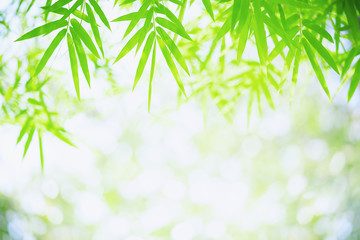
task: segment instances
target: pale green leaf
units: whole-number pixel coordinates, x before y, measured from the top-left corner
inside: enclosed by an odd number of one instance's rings
[[[72,74],[74,84],[76,92],[78,99],[80,99],[79,79],[78,72],[78,65],[74,46],[73,41],[70,35],[68,33],[67,38],[67,40],[69,55],[70,62]]]
[[[90,37],[86,31],[76,19],[71,19],[71,23],[77,34],[85,45],[96,57],[100,58],[100,57],[96,48]]]
[[[50,33],[55,30],[65,26],[69,23],[65,20],[57,20],[43,25],[34,29],[29,32],[26,33],[16,40],[16,41],[20,41],[36,37],[41,35]]]

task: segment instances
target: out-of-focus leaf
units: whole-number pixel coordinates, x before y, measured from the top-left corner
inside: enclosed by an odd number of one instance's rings
[[[90,37],[87,33],[86,31],[76,19],[71,19],[71,23],[76,32],[85,45],[96,57],[100,58],[100,57],[96,48]]]
[[[45,66],[49,59],[52,55],[55,50],[65,36],[67,31],[66,29],[62,29],[53,40],[50,45],[45,52],[39,63],[37,67],[34,76],[38,75]]]
[[[172,59],[170,53],[169,53],[167,48],[165,45],[165,44],[161,38],[157,36],[157,41],[159,45],[165,59],[167,64],[171,71],[180,89],[186,98],[186,95],[185,90],[181,80],[175,64]]]
[[[26,33],[16,40],[16,41],[20,41],[36,37],[41,35],[50,33],[55,30],[65,26],[68,24],[66,20],[57,20],[43,25],[34,29],[29,32]]]
[[[314,54],[308,42],[303,38],[301,41],[307,54],[311,64],[320,83],[329,99],[331,99],[329,91],[323,74],[319,65],[318,64]]]
[[[17,144],[21,141],[23,137],[29,128],[32,121],[32,117],[28,117],[21,129],[19,135],[17,139]]]
[[[148,37],[144,47],[143,52],[140,59],[136,73],[136,74],[133,86],[133,91],[136,86],[143,72],[148,58],[152,47],[154,42],[155,34],[155,32],[151,32]]]
[[[28,137],[24,147],[23,159],[24,158],[26,154],[28,149],[31,142],[36,128],[34,127],[36,126],[32,126],[30,129],[30,131],[28,133]]]
[[[41,165],[41,169],[43,173],[44,170],[44,157],[43,152],[42,137],[41,132],[38,128],[39,145],[40,157]]]
[[[355,41],[355,45],[360,39],[360,33],[359,29],[360,29],[358,17],[355,6],[354,1],[359,1],[357,0],[346,0],[344,1],[345,5],[345,9],[344,7],[346,17],[348,21],[348,25],[350,26],[350,29]]]
[[[357,48],[353,48],[349,53],[346,59],[342,70],[341,77],[342,78],[344,77],[347,72],[350,68],[354,58],[355,58],[356,55],[360,54],[360,52]]]
[[[211,4],[210,0],[202,0],[202,1],[204,5],[206,10],[213,20],[214,22],[215,20],[214,15]]]
[[[74,46],[73,41],[70,35],[68,33],[67,38],[67,42],[69,54],[70,63],[71,67],[72,75],[75,88],[78,99],[80,99],[79,79],[78,72],[78,65]]]

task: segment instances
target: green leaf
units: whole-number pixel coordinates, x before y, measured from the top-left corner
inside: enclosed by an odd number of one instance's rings
[[[76,51],[79,59],[80,65],[81,68],[89,86],[90,88],[90,75],[88,67],[87,58],[86,54],[83,47],[79,37],[74,29],[75,28],[70,27],[71,36],[72,36]]]
[[[239,37],[238,45],[237,50],[237,59],[239,62],[242,57],[243,53],[245,49],[249,34],[250,27],[252,19],[252,15],[249,15],[244,26],[241,31]]]
[[[150,112],[151,99],[152,89],[152,83],[155,69],[156,55],[156,42],[154,42],[153,51],[151,66],[150,75],[149,85],[148,102],[148,112]]]
[[[297,82],[298,76],[298,72],[300,63],[301,51],[300,49],[296,49],[296,53],[295,54],[293,70],[292,77],[292,85],[290,95],[290,102],[292,102],[293,94],[295,90],[295,87]]]
[[[80,99],[79,81],[78,70],[78,65],[76,56],[75,49],[72,38],[71,37],[69,33],[67,36],[67,40],[69,55],[71,68],[73,80],[76,92],[78,99]]]
[[[153,17],[153,8],[152,8],[146,13],[146,17],[145,22],[143,26],[143,30],[144,29],[139,37],[139,40],[137,46],[136,53],[139,50],[142,44],[145,39],[147,33],[146,29],[148,29],[151,23],[151,21]]]
[[[89,18],[92,30],[97,44],[101,52],[103,57],[104,57],[104,53],[103,49],[102,42],[98,28],[98,26],[95,17],[91,8],[90,5],[86,4],[86,8]]]
[[[359,22],[355,6],[353,0],[346,0],[345,3],[345,9],[344,7],[346,17],[348,21],[348,25],[350,26],[350,29],[355,41],[354,41],[356,45],[358,45],[357,42],[359,41],[360,37],[360,33],[359,28],[360,30]],[[357,1],[359,0],[355,0]]]
[[[210,0],[202,0],[202,1],[204,5],[206,10],[213,20],[214,21],[215,21],[214,16],[214,15],[211,4]]]
[[[157,40],[161,50],[165,59],[167,64],[171,71],[180,89],[186,98],[186,95],[184,87],[177,70],[175,64],[172,59],[168,50],[165,45],[165,44],[161,38],[157,36]]]
[[[83,0],[77,0],[71,7],[62,17],[61,19],[65,19],[71,15],[71,14],[75,13],[77,8],[81,5],[83,4]]]
[[[52,55],[55,50],[65,36],[67,31],[66,29],[62,29],[53,40],[50,45],[45,52],[37,67],[34,76],[38,75],[45,66],[49,59]]]
[[[43,173],[44,167],[44,159],[43,150],[42,139],[41,132],[38,128],[39,145],[40,157],[41,165],[41,169]]]
[[[314,24],[308,20],[306,20],[306,19],[302,21],[303,25],[309,29],[313,30],[314,31],[320,35],[322,37],[333,43],[334,43],[334,41],[332,37],[326,30],[315,24]]]
[[[144,47],[143,52],[140,59],[136,73],[136,74],[133,86],[133,90],[134,90],[143,72],[148,58],[152,47],[154,42],[155,34],[154,30],[153,32],[150,33],[148,37]]]
[[[65,136],[64,135],[60,130],[56,129],[55,129],[50,132],[53,134],[62,141],[70,145],[71,146],[76,147],[76,145],[75,145]]]
[[[166,14],[164,15],[171,21],[180,29],[184,32],[186,33],[186,31],[180,20],[173,14],[171,10],[168,9],[168,8],[161,4],[157,2],[157,8],[155,8],[155,11],[162,14]]]
[[[14,41],[20,41],[33,38],[44,34],[48,34],[55,30],[65,26],[69,23],[65,20],[57,20],[43,25],[34,29],[29,32],[26,33],[16,40]]]
[[[129,24],[127,29],[126,30],[123,38],[125,38],[134,28],[137,24],[141,18],[142,16],[146,16],[144,14],[152,1],[153,0],[145,0],[145,1],[142,5],[137,13],[134,17]]]
[[[171,31],[186,39],[191,40],[192,40],[188,34],[183,30],[185,29],[181,29],[176,25],[172,22],[164,18],[158,17],[155,20],[159,25],[165,28],[166,28]]]
[[[105,14],[104,13],[101,8],[95,0],[89,0],[90,3],[99,17],[100,17],[101,20],[108,29],[111,30],[110,25],[107,19]]]
[[[76,32],[85,45],[96,57],[100,58],[100,57],[96,48],[90,37],[86,31],[76,19],[71,19],[71,23]]]
[[[250,0],[241,0],[240,4],[241,4],[239,12],[238,22],[239,22],[237,30],[239,32],[241,32],[244,26],[245,28],[247,21],[248,17],[249,19],[250,13]]]
[[[243,1],[239,0],[233,0],[232,13],[231,28],[233,31],[238,20],[239,12],[240,14],[241,2]]]
[[[266,36],[263,20],[262,22],[262,16],[260,6],[258,1],[253,1],[254,7],[254,20],[253,25],[255,36],[256,44],[259,57],[261,64],[265,64],[267,59],[268,51]]]
[[[348,93],[348,101],[350,101],[359,83],[360,79],[360,61],[359,59],[354,67],[355,71],[353,76],[351,80],[350,87]]]
[[[189,71],[184,58],[179,50],[176,45],[170,37],[162,28],[158,27],[156,27],[156,29],[160,36],[163,40],[169,49],[170,51],[174,56],[176,60],[180,65],[186,72],[190,76]]]
[[[24,158],[26,154],[28,149],[33,137],[35,130],[35,126],[32,126],[28,134],[28,138],[25,144],[24,149],[23,158]]]
[[[90,23],[90,20],[88,16],[82,12],[76,9],[72,13],[73,15],[88,23]],[[60,8],[54,11],[53,12],[57,14],[63,15],[68,14],[68,12],[69,10],[65,8]]]
[[[46,7],[42,7],[43,10],[44,8],[45,12],[52,12],[64,6],[72,1],[73,0],[60,0],[56,2],[52,5],[47,7],[45,6]]]
[[[349,70],[354,58],[355,58],[355,56],[359,54],[359,50],[357,48],[353,48],[349,53],[345,61],[342,71],[341,78],[345,78],[344,77],[348,70]]]
[[[28,117],[21,129],[19,135],[17,139],[17,145],[20,142],[27,131],[28,130],[33,118],[32,117]]]
[[[134,12],[124,15],[121,16],[111,21],[114,22],[129,21],[134,19],[138,16],[138,12]],[[139,19],[144,18],[147,16],[143,15],[139,17],[141,18]]]
[[[331,99],[329,91],[323,74],[319,65],[318,64],[314,54],[308,42],[304,39],[302,39],[302,43],[307,54],[311,64],[320,83],[328,97]]]
[[[126,44],[120,52],[115,61],[113,62],[115,63],[125,56],[128,53],[135,47],[139,40],[140,36],[145,29],[143,28],[142,28],[136,32],[133,36]],[[150,30],[149,28],[145,30],[148,32]]]
[[[335,72],[339,74],[339,72],[337,66],[335,62],[329,53],[323,45],[308,31],[307,30],[303,30],[303,34],[310,43],[322,57],[335,71]]]

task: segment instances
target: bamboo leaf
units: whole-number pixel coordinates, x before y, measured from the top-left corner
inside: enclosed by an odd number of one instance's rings
[[[142,28],[136,32],[133,36],[126,44],[120,52],[119,54],[114,62],[115,63],[125,56],[128,53],[135,47],[139,40],[141,33],[146,29]],[[151,29],[149,28],[145,30],[147,32]]]
[[[339,74],[339,72],[337,66],[335,62],[329,53],[323,45],[308,31],[307,30],[303,30],[303,34],[310,43],[316,50],[327,63]]]
[[[331,35],[324,29],[317,25],[312,23],[308,20],[306,20],[306,19],[302,21],[303,25],[309,29],[310,29],[316,32],[317,33],[322,37],[333,43],[334,43],[334,41]]]
[[[157,2],[157,8],[155,8],[155,11],[162,14],[166,14],[164,15],[171,21],[180,29],[184,32],[186,33],[186,31],[180,20],[173,14],[171,10],[168,9],[168,8],[161,4]]]
[[[167,64],[171,71],[180,89],[186,98],[186,96],[185,90],[181,80],[175,64],[172,59],[165,44],[161,38],[157,36],[157,40],[161,50],[165,59]]]
[[[75,50],[74,43],[69,33],[67,36],[67,40],[69,55],[71,68],[73,80],[76,92],[78,99],[80,99],[79,81],[78,70],[78,65]]]
[[[23,137],[29,128],[30,125],[32,121],[32,117],[28,117],[21,129],[19,135],[17,139],[17,144],[21,141]]]
[[[354,58],[356,58],[354,57],[360,53],[358,49],[357,48],[353,48],[349,53],[345,61],[342,71],[341,78],[345,78],[344,77],[348,70],[349,70]]]
[[[71,19],[71,23],[76,32],[82,41],[85,45],[96,57],[100,58],[100,57],[96,48],[90,37],[86,31],[76,19]]]
[[[213,21],[215,21],[214,16],[214,15],[211,4],[210,0],[202,0],[202,1],[204,5],[206,10],[211,17]]]
[[[190,76],[189,71],[184,58],[179,50],[176,45],[170,37],[162,28],[158,27],[156,27],[156,29],[160,36],[163,40],[169,49],[170,51],[174,56],[176,60],[180,65],[186,72]]]
[[[133,91],[136,86],[143,72],[148,58],[152,47],[154,42],[155,34],[155,32],[151,32],[148,37],[144,47],[143,52],[140,59],[136,73],[136,74],[133,86]]]
[[[90,3],[94,9],[97,14],[100,18],[104,25],[110,30],[111,30],[110,25],[107,19],[105,14],[104,13],[101,8],[95,0],[89,0]]]
[[[182,29],[181,29],[175,25],[175,24],[168,20],[164,18],[158,17],[155,20],[159,25],[165,28],[166,28],[171,31],[186,39],[191,40],[192,40],[188,34]]]
[[[78,56],[80,64],[80,66],[85,77],[90,88],[90,75],[88,67],[87,58],[86,54],[83,47],[79,37],[74,29],[75,28],[70,27],[70,30],[73,41],[75,46],[76,52]]]
[[[125,38],[134,28],[137,24],[141,18],[142,16],[146,16],[144,14],[149,6],[152,0],[145,0],[145,1],[142,5],[137,13],[134,17],[129,24],[127,29],[126,30],[123,38]]]
[[[152,91],[152,83],[155,69],[156,55],[156,42],[154,42],[153,51],[151,66],[150,75],[149,85],[148,102],[148,112],[150,112],[151,99]]]
[[[354,67],[355,71],[353,76],[351,80],[350,87],[348,93],[348,101],[350,101],[359,83],[360,79],[360,60],[358,60]]]
[[[144,29],[139,37],[139,40],[137,46],[136,53],[139,50],[142,44],[145,39],[147,33],[146,29],[148,29],[151,23],[151,20],[153,16],[153,8],[152,8],[147,12],[145,22],[143,26],[143,30]]]
[[[20,41],[33,38],[44,34],[48,34],[55,30],[65,26],[68,24],[66,20],[57,20],[43,25],[34,29],[29,32],[26,33],[16,40],[14,41]]]
[[[101,52],[103,57],[104,57],[104,53],[103,49],[102,42],[98,28],[98,26],[95,17],[91,8],[90,5],[86,4],[86,8],[89,18],[92,30],[97,44]]]
[[[51,12],[56,10],[64,6],[72,1],[73,0],[60,0],[56,2],[50,6],[46,7],[47,6],[43,7],[41,8],[44,9],[46,13],[47,12]]]
[[[314,54],[308,42],[304,39],[302,39],[302,43],[307,54],[311,64],[320,83],[328,97],[331,99],[329,91],[323,74],[319,65],[318,64]]]
[[[62,17],[61,19],[65,19],[71,15],[71,14],[75,13],[77,8],[81,5],[83,4],[83,0],[77,0],[71,7]]]
[[[262,16],[260,6],[258,1],[253,1],[254,7],[254,27],[253,25],[255,36],[257,49],[259,57],[261,63],[264,64],[266,63],[268,52],[267,54],[268,49],[267,44],[266,35],[263,21],[262,20]]]
[[[23,159],[24,158],[26,154],[28,149],[33,137],[35,130],[35,126],[32,126],[28,134],[28,137],[24,147]]]
[[[138,12],[134,12],[124,15],[121,16],[111,21],[114,22],[129,21],[134,19],[139,15]],[[140,16],[140,18],[145,18],[144,14],[143,16]]]
[[[44,167],[44,159],[43,150],[42,139],[41,132],[38,128],[39,145],[40,157],[41,165],[41,169],[43,173]]]
[[[241,61],[240,60],[242,57],[243,53],[245,49],[249,34],[250,27],[252,19],[252,15],[249,15],[244,26],[241,31],[239,36],[239,40],[237,50],[237,61]]]
[[[45,66],[49,59],[52,55],[55,50],[65,36],[67,31],[66,29],[62,29],[53,40],[50,45],[45,52],[39,63],[37,67],[34,76],[38,75]]]

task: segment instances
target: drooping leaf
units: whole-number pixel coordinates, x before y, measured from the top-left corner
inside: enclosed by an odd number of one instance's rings
[[[134,18],[138,16],[138,12],[134,12],[124,15],[121,16],[111,21],[114,22],[129,21],[134,19],[136,19]],[[145,18],[145,15],[144,15],[142,16],[141,17],[141,18]]]
[[[360,52],[357,48],[353,48],[349,53],[346,59],[342,70],[341,77],[342,78],[344,78],[345,75],[350,68],[354,58],[355,58],[356,55],[360,54]]]
[[[104,13],[101,8],[95,0],[89,0],[90,3],[94,9],[97,14],[100,18],[104,25],[110,30],[111,30],[110,24],[109,23],[107,19],[105,14]]]
[[[172,59],[170,53],[169,53],[167,48],[165,45],[165,44],[161,38],[157,36],[157,41],[159,45],[165,59],[167,64],[171,71],[180,89],[186,98],[186,95],[185,90],[181,80],[175,64]]]
[[[254,14],[253,25],[255,36],[256,44],[259,57],[261,64],[265,64],[267,60],[268,50],[266,36],[264,25],[261,12],[260,4],[257,0],[253,2],[254,6]]]
[[[248,38],[250,27],[252,19],[252,15],[249,15],[244,26],[241,31],[239,36],[239,40],[237,50],[237,62],[238,60],[239,62],[242,57],[243,53],[245,49]]]
[[[346,17],[348,21],[348,25],[350,26],[350,29],[355,41],[355,45],[360,39],[360,33],[359,29],[360,29],[358,17],[355,6],[354,1],[354,0],[345,0],[344,2],[345,4],[345,9],[344,7]],[[357,0],[355,0],[355,1],[359,1]]]
[[[151,99],[152,91],[152,83],[155,69],[156,55],[156,38],[154,44],[153,48],[153,52],[151,65],[150,76],[149,85],[148,102],[148,112],[150,112]]]
[[[28,149],[31,142],[36,128],[34,127],[36,126],[32,126],[30,129],[30,131],[28,133],[28,137],[24,147],[23,159],[24,158],[26,154]]]
[[[48,6],[42,7],[45,11],[46,12],[51,12],[56,10],[64,6],[72,1],[73,0],[60,0],[56,2],[50,6],[46,7]]]
[[[76,56],[75,49],[72,38],[71,37],[69,33],[67,36],[67,42],[69,54],[70,63],[71,67],[72,75],[75,88],[78,99],[80,99],[79,79],[78,72],[78,65]]]
[[[151,23],[151,21],[153,17],[153,13],[154,11],[152,7],[146,14],[146,17],[145,22],[143,26],[143,30],[144,29],[139,37],[139,40],[137,46],[136,53],[139,50],[142,45],[142,44],[145,39],[147,33],[146,29],[148,29]]]
[[[68,24],[66,20],[57,20],[43,25],[34,29],[29,32],[26,33],[16,40],[14,41],[20,41],[36,37],[41,35],[50,33],[55,30],[65,26]]]
[[[71,19],[71,24],[75,30],[77,34],[85,45],[96,57],[100,58],[100,57],[96,48],[90,37],[86,31],[76,19]]]
[[[176,60],[180,65],[187,73],[190,76],[189,71],[184,58],[179,50],[176,45],[170,37],[162,28],[158,27],[156,27],[156,29],[160,36],[163,40],[169,49],[171,53],[172,53]]]
[[[181,29],[178,27],[172,22],[164,18],[158,17],[154,19],[156,20],[155,21],[161,26],[168,29],[169,30],[182,37],[189,40],[192,40],[188,34],[182,29]]]
[[[301,40],[307,54],[311,64],[320,83],[329,99],[331,99],[329,91],[323,74],[319,65],[318,64],[314,54],[308,42],[304,38]]]
[[[171,21],[180,29],[184,32],[186,33],[186,31],[184,27],[179,19],[173,14],[171,10],[168,9],[168,8],[161,4],[157,2],[157,6],[159,7],[155,8],[155,12],[163,14]],[[180,19],[181,19],[180,17],[182,16],[179,16]]]
[[[102,47],[102,42],[98,28],[98,26],[95,17],[91,8],[90,5],[86,4],[86,8],[89,18],[92,30],[97,44],[103,56],[104,56],[103,45]]]
[[[71,34],[75,47],[76,51],[80,64],[80,66],[85,77],[90,88],[90,75],[88,67],[87,58],[86,54],[81,42],[80,38],[77,34],[73,27],[70,27],[70,30]]]
[[[23,137],[29,128],[32,121],[32,117],[28,117],[21,129],[19,135],[17,139],[17,144],[21,141]]]
[[[53,40],[50,45],[45,52],[39,63],[37,67],[34,76],[38,75],[45,66],[49,59],[52,55],[55,50],[65,36],[67,31],[66,29],[62,29]]]
[[[360,60],[358,60],[354,67],[355,71],[353,76],[351,80],[350,87],[348,93],[348,101],[350,101],[359,83],[360,79]]]
[[[64,19],[68,18],[71,14],[75,13],[78,7],[83,4],[83,0],[77,0],[70,8],[70,10],[69,8],[65,14],[64,13],[61,19]]]
[[[303,34],[310,43],[321,56],[334,70],[335,72],[339,74],[339,72],[337,66],[337,65],[325,47],[307,30],[303,30]]]
[[[42,137],[41,132],[38,128],[39,145],[40,157],[41,169],[43,173],[44,170],[44,156],[43,152]]]
[[[136,74],[133,86],[133,91],[136,86],[143,72],[148,58],[152,47],[154,42],[155,34],[155,32],[151,32],[148,37],[144,47],[143,52],[140,59],[136,73]]]
[[[211,17],[214,22],[215,20],[214,15],[211,4],[210,0],[202,0],[202,1],[204,5],[206,10]]]
[[[322,37],[333,43],[334,43],[334,41],[330,34],[324,29],[317,25],[312,23],[308,20],[304,19],[302,22],[304,26],[308,27],[307,28],[312,30],[316,32]]]
[[[139,40],[141,33],[146,29],[142,28],[136,32],[133,36],[126,44],[120,52],[117,57],[115,61],[113,62],[115,63],[125,56],[128,53],[135,47]],[[148,32],[150,30],[149,28],[145,30]]]
[[[145,1],[140,8],[137,13],[134,17],[130,22],[126,30],[123,38],[124,38],[132,31],[139,21],[146,11],[150,4],[152,0],[145,0]]]

